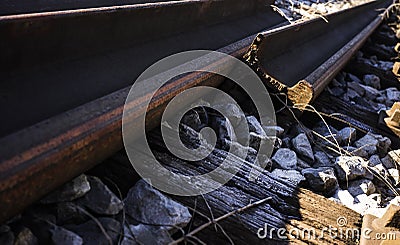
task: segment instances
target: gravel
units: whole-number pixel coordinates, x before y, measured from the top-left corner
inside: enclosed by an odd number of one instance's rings
[[[118,214],[122,210],[123,206],[122,202],[99,178],[90,176],[88,179],[91,187],[91,190],[82,198],[78,200],[79,205],[86,207],[92,211],[98,214],[111,215]]]
[[[323,0],[317,1],[312,0],[308,1],[294,1],[276,0],[275,4],[279,9],[281,14],[285,16],[288,20],[292,22],[297,21],[302,21],[314,18],[319,18],[327,14],[335,12],[352,7],[353,6],[368,2],[368,0],[352,1],[348,0],[343,0],[327,1]]]
[[[303,157],[306,161],[313,162],[314,160],[314,155],[312,149],[312,147],[306,135],[307,134],[302,133],[292,139],[292,144],[295,151],[298,155],[298,156]]]
[[[372,134],[368,133],[363,137],[355,142],[355,145],[356,147],[364,149],[369,155],[373,155],[373,154],[377,153],[377,148],[379,144],[379,142]]]
[[[45,203],[45,204],[61,202],[68,201],[72,201],[78,198],[83,196],[90,191],[90,185],[88,181],[86,176],[82,174],[76,178],[62,186],[62,187],[48,195],[45,198],[41,199],[41,203]]]
[[[170,229],[175,226],[183,227],[187,225],[191,218],[188,208],[162,194],[162,193],[155,189],[143,180],[140,180],[130,189],[124,202],[127,215],[131,216],[135,220],[147,224],[155,224],[164,225],[166,229]]]
[[[34,235],[30,229],[26,227],[22,227],[15,237],[14,245],[34,245],[38,244],[38,240]]]
[[[337,137],[338,141],[345,145],[351,144],[356,138],[356,129],[351,127],[346,127],[342,129],[337,133]]]
[[[276,178],[279,178],[292,183],[297,186],[300,186],[305,180],[305,179],[301,173],[299,171],[295,170],[288,170],[276,169],[272,171],[271,175]]]
[[[366,179],[362,179],[360,180],[356,180],[349,183],[348,189],[349,193],[353,196],[357,196],[363,194],[369,195],[375,192],[376,190],[375,186],[372,182],[371,180]]]
[[[273,157],[272,156],[272,161],[277,164],[280,168],[288,170],[293,169],[291,170],[295,170],[297,165],[297,157],[295,152],[287,148],[280,148],[280,150],[279,148]]]
[[[336,158],[335,166],[338,178],[341,182],[345,182],[351,180],[353,180],[357,178],[369,176],[367,174],[366,166],[369,164],[365,160],[360,157],[352,156],[340,156]]]
[[[333,195],[338,187],[338,182],[336,177],[334,173],[334,169],[329,167],[321,167],[319,168],[310,168],[302,170],[302,174],[306,179],[311,189],[326,196],[330,196]]]

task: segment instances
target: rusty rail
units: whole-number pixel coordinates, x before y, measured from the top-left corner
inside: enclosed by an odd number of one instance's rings
[[[208,1],[189,0],[96,8],[4,16],[0,16],[0,49],[2,54],[0,58],[0,76],[6,85],[1,86],[1,93],[8,96],[0,96],[0,104],[8,106],[0,107],[1,118],[8,118],[12,120],[4,120],[0,129],[0,137],[24,128],[130,85],[144,69],[164,57],[182,51],[196,49],[208,49],[215,50],[236,41],[263,30],[267,27],[283,22],[282,18],[257,0],[246,1],[234,0],[216,0]],[[272,0],[267,0],[266,3],[272,3]]]
[[[255,39],[244,57],[248,64],[263,78],[266,85],[276,92],[284,92],[294,104],[307,104],[317,97],[334,77],[344,66],[352,56],[362,45],[383,20],[382,12],[393,2],[386,0],[377,0],[360,6],[330,14],[324,17],[307,21],[260,33]]]
[[[75,33],[74,26],[78,29],[77,33],[82,33],[93,25],[100,39],[99,43],[105,44],[108,40],[107,33],[102,33],[103,29],[115,28],[119,38],[115,38],[112,47],[92,47],[94,51],[101,54],[91,55],[87,53],[81,59],[81,54],[58,58],[49,57],[52,61],[40,60],[40,70],[31,70],[22,65],[16,73],[28,73],[16,79],[11,75],[5,76],[7,84],[20,84],[14,88],[17,93],[26,92],[28,99],[17,96],[14,102],[24,104],[23,110],[19,113],[14,109],[12,123],[18,124],[18,118],[33,126],[18,125],[19,131],[2,137],[0,142],[3,146],[0,150],[0,222],[16,214],[41,197],[70,179],[87,170],[122,148],[121,131],[122,109],[132,81],[150,64],[167,55],[188,49],[204,48],[215,49],[226,46],[218,50],[238,57],[243,55],[258,31],[267,29],[285,21],[268,7],[258,15],[254,9],[263,9],[265,5],[258,5],[259,1],[246,1],[228,0],[226,1],[186,1],[182,3],[174,2],[102,9],[92,10],[74,10],[63,12],[0,17],[0,29],[11,35],[18,25],[25,31],[19,36],[7,36],[9,43],[1,41],[2,49],[8,44],[12,46],[11,39],[16,38],[15,43],[27,42],[23,38],[29,33],[28,28],[24,28],[24,23],[37,23],[36,36],[38,41],[44,38],[49,42],[53,42],[52,30],[61,35],[63,31],[56,29],[60,21],[70,28],[66,32]],[[222,78],[211,74],[200,74],[194,73],[173,80],[164,88],[158,92],[150,105],[149,118],[158,118],[167,102],[182,90],[201,84],[217,86]],[[121,24],[122,15],[127,20],[138,20],[147,17],[146,21],[160,26],[148,26],[141,31],[142,37],[150,42],[139,42],[127,48],[119,44],[128,42],[124,38],[136,40],[134,35],[125,27],[135,23]],[[32,122],[23,118],[31,119],[29,114],[37,100],[43,100],[42,96],[49,97],[42,110],[47,109],[49,113],[36,118]],[[70,47],[70,42],[64,40],[61,53],[67,54],[73,49],[85,50],[86,45],[76,43]],[[144,112],[140,99],[129,105],[137,116]],[[210,19],[214,24],[188,31],[177,22],[185,22],[186,27],[196,27]],[[174,13],[185,10],[181,8],[190,8],[185,13],[185,21],[175,18]],[[120,21],[113,21],[106,27],[98,27],[98,21],[107,21],[114,18]],[[41,36],[40,24],[44,24],[48,40]],[[30,46],[26,57],[34,58],[34,46]],[[36,95],[28,93],[35,90],[35,86],[42,92]],[[220,19],[221,3],[226,14]],[[24,58],[26,54],[22,53],[16,58]],[[37,123],[49,115],[53,117]],[[69,102],[65,106],[59,103],[65,101]],[[68,112],[54,116],[64,110]],[[175,35],[175,30],[180,30],[179,34]],[[142,14],[134,15],[135,10]],[[54,51],[61,47],[52,47]],[[60,104],[54,107],[51,103]],[[162,30],[164,26],[170,30]],[[99,85],[104,87],[98,91]],[[10,132],[6,129],[2,134]],[[163,15],[166,22],[162,22]],[[53,86],[56,79],[57,86]]]

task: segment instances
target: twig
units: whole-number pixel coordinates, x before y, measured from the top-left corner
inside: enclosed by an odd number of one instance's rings
[[[85,210],[77,205],[74,206],[83,213],[91,218],[97,225],[98,226],[110,245],[113,245],[112,239],[111,238],[104,228],[100,221],[95,217]]]
[[[263,199],[253,203],[251,203],[243,207],[232,211],[215,219],[216,220],[212,220],[200,226],[186,235],[168,244],[172,245],[177,244],[178,244],[186,239],[188,238],[186,237],[192,237],[197,233],[203,230],[209,226],[215,223],[225,219],[236,214],[244,211],[248,209],[262,204],[266,202],[267,201],[273,199],[270,197]]]
[[[271,5],[272,9],[279,14],[284,18],[291,24],[293,24],[293,22],[281,9],[274,5]]]

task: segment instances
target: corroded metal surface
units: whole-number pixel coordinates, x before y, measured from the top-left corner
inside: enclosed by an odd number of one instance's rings
[[[80,96],[87,100],[92,101],[76,108],[72,107],[76,103],[72,103],[67,107],[56,110],[57,114],[68,108],[68,111],[35,124],[0,139],[0,144],[4,146],[0,150],[0,221],[6,220],[63,183],[87,170],[122,148],[121,131],[121,123],[123,106],[130,87],[128,86],[147,65],[142,62],[152,54],[160,55],[156,46],[150,46],[152,49],[146,53],[147,57],[126,57],[126,50],[113,47],[116,51],[108,55],[97,55],[87,58],[95,68],[81,61],[61,62],[59,66],[43,66],[38,77],[36,73],[28,73],[30,79],[16,87],[16,91],[26,91],[27,95],[25,111],[20,113],[29,120],[29,103],[36,103],[33,92],[37,87],[44,91],[36,100],[47,98],[43,110],[61,101],[71,102]],[[231,16],[239,18],[220,25],[214,25],[202,31],[222,32],[206,40],[209,44],[226,46],[218,50],[241,58],[254,36],[251,29],[266,29],[282,22],[281,18],[267,17],[265,22],[255,23],[257,18],[244,20],[239,16],[255,13],[253,4],[249,12],[233,11]],[[149,127],[154,126],[167,102],[183,90],[200,84],[217,86],[222,78],[212,74],[194,73],[174,79],[157,92],[147,112]],[[48,21],[61,21],[71,26],[70,32],[75,27],[84,33],[90,26],[80,25],[81,18],[88,18],[94,27],[102,29],[95,20],[106,21],[113,16],[129,14],[125,17],[132,17],[129,13],[135,11],[131,8],[119,10],[118,9],[96,12],[91,15],[83,15],[79,11],[74,14],[37,16],[38,19],[44,18]],[[160,39],[159,44],[164,43],[164,47],[173,46],[167,51],[172,53],[188,47],[204,48],[204,41],[192,42],[198,34],[196,30],[196,35],[177,35],[175,39]],[[220,17],[212,15],[220,11],[219,4],[233,3],[230,1],[217,1],[212,12],[207,1],[192,1],[198,4],[205,4],[207,8],[194,9],[201,20],[202,11],[206,11],[203,21]],[[142,101],[139,99],[127,105],[133,112],[132,123],[140,115],[146,112]],[[117,21],[106,28],[122,28],[121,32],[135,39],[135,33],[124,31],[124,25]],[[182,11],[181,7],[188,3],[165,3],[170,10],[175,4],[179,5],[176,11]],[[252,27],[238,28],[235,21],[239,22],[253,23]],[[176,21],[181,20],[172,18],[174,12],[161,9],[166,18],[170,17]],[[0,19],[3,28],[9,22],[14,23],[11,17]],[[141,34],[154,33],[153,26],[147,26],[151,28],[141,30]],[[121,72],[131,79],[121,83]],[[159,17],[151,5],[149,14],[155,17]],[[147,46],[134,45],[134,49],[140,50]],[[232,37],[240,37],[238,41],[232,44]],[[152,96],[147,94],[145,85],[143,89],[143,96]],[[77,74],[76,80],[69,79],[71,75]],[[67,52],[70,43],[66,42],[67,48],[62,51]],[[54,84],[56,80],[56,91],[51,90]],[[228,14],[231,5],[225,5]],[[152,56],[155,61],[163,57]],[[104,90],[95,92],[102,85]],[[220,35],[229,34],[220,40]],[[102,81],[110,86],[106,86],[98,81]],[[172,24],[167,22],[159,26]],[[42,38],[38,32],[38,41]],[[28,16],[21,16],[22,21]],[[156,37],[150,34],[149,39]],[[49,67],[55,70],[48,72]],[[67,91],[72,88],[73,94]],[[102,59],[109,62],[102,63]],[[18,98],[23,102],[25,98]],[[94,50],[100,52],[104,49]],[[128,58],[130,65],[126,64]],[[58,30],[59,34],[64,30]],[[105,93],[109,95],[101,97]],[[214,46],[209,48],[219,48]]]
[[[182,1],[96,8],[7,16],[0,16],[0,48],[2,52],[0,59],[0,73],[3,83],[1,91],[0,103],[9,105],[0,109],[0,113],[4,119],[0,128],[0,137],[31,125],[130,85],[145,69],[157,61],[169,55],[188,50],[203,49],[215,50],[252,35],[285,20],[266,6],[255,9],[257,1],[242,2],[237,0],[201,1]]]
[[[308,104],[312,99],[316,98],[327,84],[343,67],[382,21],[381,13],[392,1],[375,1],[354,8],[327,15],[325,20],[320,18],[260,33],[253,42],[244,58],[248,63],[264,80],[267,86],[276,92],[287,93],[293,104]]]

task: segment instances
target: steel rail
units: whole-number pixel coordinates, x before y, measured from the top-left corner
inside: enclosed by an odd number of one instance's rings
[[[139,66],[132,74],[131,67],[125,65],[117,72],[124,71],[129,79],[127,84],[120,83],[121,89],[108,88],[108,95],[102,97],[95,94],[96,98],[82,105],[1,138],[0,159],[0,222],[11,217],[52,190],[95,165],[116,152],[122,148],[121,129],[121,121],[125,100],[132,82],[147,65],[142,63],[143,57],[134,57],[129,60],[117,60],[127,56],[117,56],[112,62],[135,64]],[[166,50],[172,53],[192,48],[206,48],[215,49],[221,46],[226,46],[218,50],[240,58],[245,52],[258,31],[274,27],[278,24],[283,23],[284,19],[268,8],[261,15],[262,23],[257,23],[261,16],[255,17],[254,9],[250,8],[247,14],[253,15],[248,18],[239,18],[226,24],[208,26],[205,30],[211,33],[222,33],[207,38],[206,42],[197,38],[204,37],[204,31],[197,29],[187,36],[183,33],[179,40],[174,37],[172,39],[160,38],[159,44],[163,42],[175,48]],[[198,85],[216,86],[224,79],[213,74],[199,73],[193,73],[172,80],[164,87],[157,92],[147,112],[148,122],[156,123],[168,101],[183,90]],[[99,66],[89,74],[93,76],[78,77],[78,82],[66,79],[59,81],[60,85],[70,82],[76,85],[80,83],[88,83],[87,88],[98,85],[95,80],[105,76],[112,81],[117,83],[120,78],[113,70],[102,71],[107,67]],[[146,112],[142,100],[140,99],[127,105],[131,110],[133,116],[132,120]],[[81,67],[62,62],[63,66],[61,70],[65,69],[62,74],[68,77],[69,73],[80,71]],[[153,62],[166,55],[157,53],[147,52],[152,59],[148,60]],[[43,89],[47,88],[41,79],[31,79],[27,82],[34,83]],[[198,12],[198,18],[219,12],[214,9],[205,8],[204,16]],[[140,50],[147,46],[160,51],[153,43],[135,46],[134,50]],[[38,78],[54,80],[54,73],[48,72]],[[239,2],[244,6],[242,1],[231,0],[227,1],[209,1],[217,4]],[[179,41],[198,40],[189,46]],[[192,1],[204,4],[207,1]],[[144,96],[148,93],[144,85]],[[62,91],[57,95],[62,97],[62,93],[69,91]],[[166,16],[174,15],[166,11]],[[239,16],[245,13],[238,11]],[[89,58],[96,60],[97,56]],[[104,19],[109,15],[103,14]],[[217,66],[224,65],[217,62]],[[28,73],[34,77],[35,73]],[[113,10],[109,14],[114,15]],[[154,17],[154,13],[148,12]],[[20,90],[28,90],[21,87]],[[243,25],[238,27],[238,23]]]
[[[6,16],[0,17],[0,49],[2,53],[0,57],[0,76],[3,82],[1,89],[0,104],[8,106],[0,106],[0,113],[4,119],[0,128],[0,137],[24,128],[130,85],[147,67],[166,56],[187,50],[200,49],[208,49],[215,50],[236,41],[263,30],[267,27],[283,22],[283,18],[273,12],[271,8],[255,0],[246,1],[234,0],[192,0],[188,1],[179,1],[86,9]],[[264,3],[272,3],[272,0],[268,0]]]
[[[322,18],[314,19],[261,33],[255,39],[244,57],[248,64],[263,78],[266,85],[276,92],[285,92],[293,104],[304,105],[308,104],[318,96],[326,86],[351,58],[383,20],[382,13],[393,1],[378,0],[349,9],[330,14]]]

